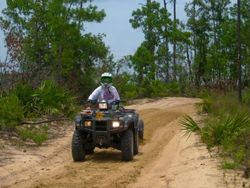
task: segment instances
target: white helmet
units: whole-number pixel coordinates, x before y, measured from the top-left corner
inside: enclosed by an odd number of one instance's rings
[[[108,87],[112,85],[112,75],[113,74],[106,72],[102,74],[101,77],[101,85],[103,86],[107,86],[105,87],[109,86]]]

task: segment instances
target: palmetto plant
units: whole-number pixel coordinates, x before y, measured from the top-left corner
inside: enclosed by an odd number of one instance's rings
[[[220,121],[219,122],[218,126],[221,126],[221,129],[220,134],[217,135],[217,140],[219,143],[219,144],[225,139],[229,139],[238,134],[242,131],[249,126],[250,126],[250,119],[247,113],[238,113],[236,114],[231,116],[227,116],[224,120]],[[217,130],[216,128],[215,130]]]
[[[181,122],[182,128],[184,131],[186,136],[187,134],[188,136],[189,137],[192,132],[201,132],[201,128],[198,125],[193,119],[193,118],[186,114],[186,115],[183,116],[183,120]]]
[[[207,122],[205,126],[202,130],[202,137],[203,141],[207,143],[210,147],[212,147],[216,145],[221,145],[223,142],[231,140],[236,137],[248,127],[250,126],[250,119],[248,113],[241,112],[233,115],[232,114],[218,117],[219,118],[212,119],[211,121]]]

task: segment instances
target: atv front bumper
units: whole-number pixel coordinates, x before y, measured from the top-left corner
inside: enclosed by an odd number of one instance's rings
[[[122,121],[119,121],[119,126],[117,127],[113,127],[112,123],[115,121],[111,120],[99,120],[88,119],[90,120],[85,120],[82,122],[76,123],[76,129],[77,129],[85,133],[88,133],[92,138],[92,139],[96,145],[101,147],[104,146],[106,147],[111,146],[112,142],[113,144],[113,139],[114,135],[118,135],[123,132],[127,129]],[[91,122],[91,126],[86,126],[86,121],[90,121]]]

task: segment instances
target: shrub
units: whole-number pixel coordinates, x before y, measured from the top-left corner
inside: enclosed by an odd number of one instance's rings
[[[247,109],[244,105],[240,105],[236,96],[234,93],[229,93],[231,94],[223,95],[214,95],[210,96],[212,97],[211,111],[212,115],[217,116],[223,116],[226,114],[235,114],[239,112],[239,111],[242,112],[247,110]]]
[[[212,98],[209,96],[203,98],[201,103],[198,104],[199,107],[201,112],[204,113],[211,113],[212,111],[212,107],[211,109],[212,103]]]
[[[184,118],[181,122],[182,127],[185,132],[186,135],[191,136],[189,135],[193,132],[201,132],[201,129],[195,121],[188,115],[184,115],[183,118]]]
[[[33,111],[33,105],[32,100],[33,102],[33,97],[34,91],[32,87],[26,84],[18,84],[13,93],[17,96],[19,100],[21,105],[22,105],[24,111],[24,115],[27,116],[27,114],[31,111]]]
[[[138,97],[138,94],[136,90],[132,91],[125,91],[124,95],[124,99],[126,100],[135,99]]]
[[[250,168],[250,151],[249,147],[250,143],[250,114],[249,107],[244,104],[239,104],[236,96],[232,94],[220,96],[212,96],[211,104],[211,108],[209,117],[204,121],[205,125],[201,131],[202,140],[206,143],[209,148],[211,147],[218,146],[222,149],[220,152],[224,158],[223,165],[224,168],[233,168],[240,167],[241,165],[245,166],[246,170]]]
[[[167,87],[166,83],[163,82],[158,80],[155,80],[154,82],[153,80],[149,88],[150,90],[150,97],[154,97],[152,98],[158,97],[162,97],[167,96]]]
[[[208,121],[205,126],[202,130],[202,138],[204,142],[208,144],[208,146],[212,147],[213,146],[220,145],[224,142],[231,140],[236,136],[242,131],[246,129],[249,125],[250,121],[249,115],[245,113],[238,113],[234,115],[227,115],[223,117],[217,118],[213,118]]]
[[[6,96],[0,96],[0,104],[1,102],[0,111],[0,128],[9,127],[15,127],[22,119],[27,118],[39,117],[43,115],[49,115],[53,116],[58,115],[63,115],[72,118],[77,110],[75,99],[66,91],[63,88],[56,86],[54,82],[47,80],[42,83],[40,87],[34,90],[31,86],[23,84],[16,85],[18,86]]]
[[[23,110],[20,104],[20,102],[18,98],[15,94],[11,94],[11,95],[3,97],[0,97],[0,128],[12,128],[16,126],[24,117]]]
[[[65,115],[68,117],[72,117],[76,110],[76,107],[74,99],[71,95],[62,88],[57,86],[54,82],[49,80],[44,80],[46,81],[42,82],[41,86],[34,91],[28,102],[23,101],[24,107],[25,110],[26,108],[27,116],[30,117],[35,117],[43,115]],[[30,88],[26,87],[25,88],[29,90],[29,89]],[[26,91],[26,93],[32,93],[27,91]],[[25,99],[28,98],[27,96]]]
[[[250,90],[246,90],[243,94],[243,103],[244,103],[249,106],[250,106]]]
[[[250,143],[250,126],[246,127],[248,128],[243,129],[231,139],[226,139],[222,144],[223,148],[225,152],[224,153],[226,162],[233,160],[235,167],[241,166],[239,165],[241,164],[245,166],[245,167],[249,169],[250,167],[250,147],[249,149]]]
[[[173,83],[168,83],[166,87],[167,87],[167,91],[168,95],[173,96],[175,96],[180,94],[180,87],[178,83],[176,82],[171,82]]]
[[[37,128],[33,127],[19,127],[18,129],[18,133],[21,138],[25,141],[30,139],[31,140],[37,144],[38,145],[40,145],[48,139],[48,127],[46,126],[41,127]]]

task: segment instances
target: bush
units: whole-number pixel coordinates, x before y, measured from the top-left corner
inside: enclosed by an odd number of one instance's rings
[[[34,90],[31,86],[25,85],[18,85],[14,92],[17,95],[24,110],[24,115],[29,118],[34,117],[39,117],[42,115],[48,115],[52,116],[57,115],[65,115],[68,117],[72,117],[74,114],[76,110],[76,106],[74,98],[67,92],[62,88],[57,86],[54,82],[49,80],[45,80],[41,85],[40,87]]]
[[[211,118],[209,122],[205,124],[204,128],[202,130],[202,140],[206,143],[207,143],[209,147],[225,144],[230,141],[236,137],[249,126],[250,122],[250,118],[248,114],[246,113],[238,113],[234,115],[227,115],[223,117],[217,118]]]
[[[158,80],[154,80],[156,81],[152,81],[152,82],[149,89],[150,89],[151,93],[150,92],[150,97],[154,97],[152,98],[158,97],[162,97],[167,96],[167,92],[168,92],[166,83],[163,82]]]
[[[204,124],[205,124],[201,131],[202,140],[206,143],[209,148],[216,146],[218,146],[222,149],[220,153],[221,153],[224,158],[223,165],[224,168],[234,168],[239,167],[243,165],[248,169],[250,168],[250,151],[249,147],[250,143],[250,112],[249,107],[245,104],[239,104],[236,96],[232,93],[230,94],[221,96],[217,95],[212,95],[209,101],[209,104],[206,100],[204,104],[206,110],[209,105],[208,111],[210,113]]]
[[[212,103],[212,98],[209,96],[203,98],[201,103],[198,104],[199,107],[201,112],[204,113],[211,113],[212,111],[212,107],[211,109]]]
[[[31,140],[37,144],[38,145],[40,145],[48,139],[48,127],[46,126],[44,126],[39,128],[31,127],[19,127],[18,129],[18,133],[21,138],[25,141],[30,139]]]
[[[250,106],[250,90],[245,90],[247,91],[243,92],[243,103],[244,103],[249,106]]]
[[[201,132],[201,129],[195,121],[188,115],[184,115],[183,118],[183,120],[181,122],[182,127],[185,132],[185,135],[191,136],[189,135],[193,132]]]
[[[167,94],[171,96],[181,95],[180,94],[180,85],[176,82],[171,82],[173,83],[168,83],[166,87],[167,87]]]
[[[21,105],[22,105],[24,112],[24,116],[28,116],[26,115],[31,111],[33,111],[33,99],[34,91],[32,87],[26,84],[18,84],[16,88],[13,93],[17,96],[19,100]]]
[[[123,93],[121,93],[122,100],[124,98],[125,100],[129,100],[138,98],[138,89],[136,85],[132,83],[126,83],[123,88]]]
[[[250,169],[250,147],[249,149],[250,143],[250,126],[248,126],[248,127],[242,130],[237,134],[236,134],[230,139],[226,139],[222,144],[223,148],[225,152],[224,153],[226,163],[228,163],[232,161],[233,159],[233,163],[235,167],[239,167],[241,165],[245,166],[246,168]]]
[[[211,111],[212,115],[217,116],[223,116],[226,114],[235,114],[239,112],[248,111],[247,107],[244,105],[240,105],[238,101],[237,96],[233,93],[229,93],[231,94],[223,95],[214,95],[210,96],[212,97]]]
[[[66,116],[72,118],[77,110],[75,99],[66,91],[62,88],[55,85],[53,81],[45,80],[38,89],[33,89],[30,85],[21,84],[17,85],[17,87],[6,96],[0,96],[0,104],[1,102],[0,111],[0,128],[9,127],[15,127],[19,123],[25,118],[35,118],[40,117],[43,115],[55,116],[59,115]]]
[[[0,128],[12,128],[16,126],[24,117],[23,110],[18,97],[15,94],[11,94],[11,95],[3,97],[0,97]]]

